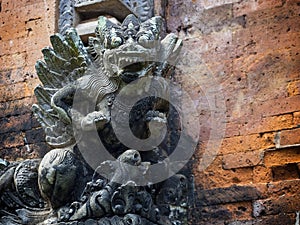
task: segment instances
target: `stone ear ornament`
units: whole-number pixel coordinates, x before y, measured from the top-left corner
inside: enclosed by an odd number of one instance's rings
[[[163,21],[162,17],[154,17],[142,22],[134,15],[128,15],[121,25],[114,24],[104,17],[99,18],[95,37],[90,37],[88,47],[84,46],[75,29],[69,29],[65,35],[57,34],[50,37],[52,47],[43,48],[44,61],[36,62],[36,71],[42,84],[34,90],[38,103],[33,105],[32,109],[35,116],[45,131],[46,141],[52,148],[41,160],[29,160],[8,164],[0,171],[1,211],[0,224],[37,224],[41,225],[56,224],[100,224],[123,225],[127,224],[150,225],[186,224],[187,192],[189,187],[186,176],[179,174],[159,183],[149,183],[145,186],[137,185],[136,180],[146,182],[150,176],[159,176],[160,170],[153,174],[149,169],[150,165],[161,164],[172,152],[169,140],[173,140],[170,135],[179,135],[179,124],[168,124],[173,121],[169,112],[170,106],[168,102],[151,95],[134,104],[128,119],[131,131],[137,138],[146,139],[155,129],[159,131],[160,127],[167,125],[167,135],[162,144],[149,151],[143,151],[139,149],[130,149],[119,141],[112,127],[112,110],[121,111],[129,107],[125,102],[119,101],[116,97],[126,85],[144,77],[154,80],[160,78],[170,78],[183,42],[173,33],[162,39],[160,35]],[[114,160],[105,160],[98,165],[97,169],[91,168],[83,156],[81,146],[91,146],[97,151],[96,141],[91,135],[94,131]],[[150,88],[151,83],[141,82],[136,90],[129,90],[124,93],[129,99]],[[74,107],[74,98],[80,96],[80,107]],[[131,171],[131,167],[137,167],[140,176]],[[170,165],[164,165],[160,168],[171,169]],[[122,119],[121,113],[115,120]],[[121,127],[122,123],[117,124]]]

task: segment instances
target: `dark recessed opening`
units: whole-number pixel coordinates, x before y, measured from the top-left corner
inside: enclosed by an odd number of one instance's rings
[[[273,182],[274,181],[289,180],[298,179],[299,177],[298,167],[296,163],[293,163],[285,165],[281,166],[278,166],[272,167]]]
[[[243,206],[239,206],[238,209],[240,211],[241,211],[245,212],[247,209],[247,208]]]

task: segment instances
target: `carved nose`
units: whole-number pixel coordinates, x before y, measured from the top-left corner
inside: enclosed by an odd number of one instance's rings
[[[137,44],[134,40],[134,39],[130,37],[122,47],[122,50],[125,51],[138,51],[139,49],[137,46]]]

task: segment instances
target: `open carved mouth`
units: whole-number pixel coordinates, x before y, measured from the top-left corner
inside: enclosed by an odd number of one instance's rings
[[[106,57],[108,64],[106,64],[108,70],[109,69],[113,74],[117,74],[119,76],[123,74],[123,75],[135,77],[139,76],[139,73],[149,66],[149,62],[153,62],[154,58],[153,53],[149,52],[139,52],[135,51],[127,52],[121,51],[123,52],[110,52],[110,53],[106,55]]]
[[[146,62],[135,62],[137,63],[133,63],[122,68],[122,72],[117,75],[124,81],[124,82],[129,83],[132,81],[133,81],[140,77],[145,72],[145,68],[148,67],[148,63]]]
[[[135,72],[143,70],[146,66],[147,68],[148,63],[146,62],[137,62],[133,63],[124,67],[123,66],[123,71],[126,72]]]

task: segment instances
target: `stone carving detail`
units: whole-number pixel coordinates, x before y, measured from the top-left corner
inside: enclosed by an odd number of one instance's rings
[[[100,2],[102,1],[92,0],[60,0],[59,7],[59,19],[58,23],[59,33],[64,34],[67,30],[68,29],[75,26],[76,8],[76,6],[81,4],[84,3],[89,3]],[[128,6],[140,19],[143,22],[150,18],[154,16],[154,1],[152,0],[123,0],[120,2],[122,2]]]
[[[129,149],[118,140],[112,127],[111,117],[113,110],[118,111],[127,106],[125,102],[118,101],[115,97],[127,84],[141,77],[171,77],[173,66],[181,47],[181,41],[173,34],[169,34],[161,41],[160,36],[162,18],[154,17],[144,22],[130,14],[121,25],[114,24],[104,17],[99,18],[95,37],[90,38],[88,47],[84,47],[74,28],[67,30],[65,35],[57,34],[50,37],[52,48],[43,48],[44,61],[36,62],[36,71],[43,86],[39,86],[34,90],[39,103],[33,106],[33,112],[45,131],[46,141],[53,149],[40,160],[27,160],[22,162],[4,163],[0,174],[1,214],[0,224],[38,224],[42,225],[55,224],[63,224],[140,225],[153,225],[184,224],[184,214],[188,205],[187,193],[189,188],[187,178],[181,174],[175,175],[165,181],[155,184],[137,185],[137,179],[146,180],[149,175],[149,167],[153,164],[160,163],[171,153],[173,144],[168,142],[168,137],[163,144],[147,152]],[[150,97],[142,100],[135,105],[129,118],[129,124],[133,133],[140,138],[148,137],[150,126],[158,127],[169,122],[169,104],[156,97]],[[80,146],[92,146],[96,152],[99,147],[94,145],[95,141],[91,135],[95,130],[107,149],[117,160],[107,160],[102,162],[95,168],[91,168],[81,153]],[[144,176],[139,177],[129,169],[132,165],[138,167]],[[75,96],[79,93],[82,101],[79,108],[74,107]],[[131,90],[127,94],[130,99],[142,90]],[[152,84],[142,83],[141,89],[145,89]],[[94,102],[94,107],[87,107],[85,102]]]
[[[72,0],[60,0],[59,3],[59,19],[58,23],[59,33],[63,34],[67,33],[65,32],[76,24],[74,24],[75,16],[74,1]]]
[[[141,21],[145,21],[150,18],[154,16],[154,0],[123,0],[123,2],[127,4],[139,17],[139,18]]]

